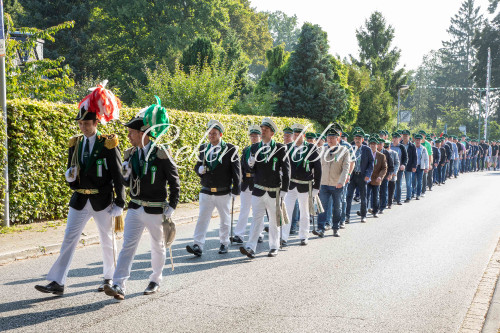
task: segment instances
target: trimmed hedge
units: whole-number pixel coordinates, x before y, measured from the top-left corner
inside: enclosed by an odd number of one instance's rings
[[[71,191],[64,179],[67,161],[67,142],[70,137],[79,133],[77,123],[73,120],[76,114],[77,105],[41,102],[30,100],[13,100],[8,103],[10,210],[11,223],[29,223],[36,220],[57,219],[66,217]],[[213,118],[222,122],[226,128],[223,139],[239,146],[240,151],[249,144],[247,130],[249,123],[259,124],[262,117],[252,116],[208,114],[174,110],[169,110],[170,123],[175,125],[161,142],[169,142],[180,129],[179,138],[170,144],[174,157],[178,156],[177,161],[181,183],[180,202],[187,202],[196,200],[200,189],[199,178],[194,171],[197,154],[191,159],[178,160],[188,156],[188,150],[179,150],[184,146],[192,147],[189,152],[197,151],[196,147],[206,130],[206,123]],[[123,152],[129,145],[126,128],[118,123],[111,123],[105,126],[99,125],[99,130],[104,134],[116,133],[120,139],[120,148]],[[309,121],[302,119],[272,117],[281,129],[296,122],[309,123]],[[126,108],[121,111],[121,121],[128,121],[139,110]],[[278,141],[282,141],[282,132],[276,134]]]

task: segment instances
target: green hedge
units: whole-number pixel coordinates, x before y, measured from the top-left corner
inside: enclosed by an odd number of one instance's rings
[[[40,102],[29,100],[13,100],[8,103],[10,210],[11,223],[28,223],[38,220],[57,219],[66,217],[71,192],[64,179],[67,160],[67,143],[69,138],[80,132],[74,119],[77,107],[76,105]],[[170,145],[174,156],[179,152],[180,147],[187,146],[195,148],[205,131],[207,122],[213,118],[222,122],[226,128],[224,140],[238,145],[242,149],[249,143],[247,133],[248,125],[252,123],[258,124],[263,117],[249,116],[207,114],[173,110],[169,110],[169,116],[172,124],[178,126],[181,132],[179,138]],[[181,184],[180,202],[187,202],[196,200],[200,188],[198,176],[194,172],[195,159],[178,162]],[[100,126],[100,131],[104,134],[116,133],[120,139],[120,147],[122,151],[129,146],[126,128],[118,123],[113,123],[106,126]],[[307,123],[306,120],[273,117],[280,129],[295,122]],[[122,121],[128,121],[139,109],[122,109],[121,114]],[[171,140],[176,131],[174,127],[162,141]],[[278,141],[282,141],[282,133],[278,133]]]

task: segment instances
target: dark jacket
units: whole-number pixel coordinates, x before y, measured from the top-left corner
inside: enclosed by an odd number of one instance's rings
[[[168,205],[175,209],[179,201],[180,185],[178,171],[176,166],[172,161],[167,145],[151,146],[152,151],[146,165],[146,172],[144,175],[144,165],[142,169],[140,165],[138,149],[134,147],[127,149],[124,154],[124,160],[132,164],[132,172],[128,181],[125,182],[128,187],[132,184],[131,191],[131,198],[145,201],[156,202],[165,202],[167,199],[167,183],[169,192],[168,199]],[[162,214],[164,209],[160,207],[144,207],[145,212],[151,214]],[[128,205],[128,209],[136,209],[142,206],[130,201]],[[139,191],[134,185],[137,181],[139,184]]]
[[[123,208],[125,203],[125,193],[122,181],[121,164],[121,155],[118,145],[118,138],[114,135],[101,135],[98,131],[93,148],[88,161],[84,168],[81,161],[83,145],[82,135],[75,136],[70,139],[67,166],[69,169],[72,165],[73,155],[76,149],[77,153],[74,166],[78,165],[79,173],[76,181],[69,183],[71,190],[84,189],[96,189],[100,192],[97,194],[82,194],[75,191],[70,200],[69,206],[77,210],[83,209],[89,199],[92,207],[96,211],[100,211],[104,209],[114,202],[118,206]]]
[[[280,187],[282,191],[287,192],[289,187],[290,177],[290,164],[285,145],[271,140],[271,148],[267,154],[264,153],[269,149],[265,148],[261,148],[263,143],[262,142],[251,145],[251,155],[255,156],[256,161],[252,169],[254,172],[254,183],[261,186],[275,188]],[[259,197],[265,194],[266,191],[254,187],[252,194]],[[267,193],[273,198],[276,198],[276,192],[271,191]]]
[[[434,146],[432,146],[433,159],[433,163],[435,164],[439,164],[440,162],[441,155],[440,150],[441,149]]]
[[[385,155],[386,159],[387,167],[387,171],[386,175],[392,175],[394,172],[394,162],[392,158],[390,153],[386,149],[382,149],[381,152],[382,153]]]
[[[417,164],[417,154],[415,145],[411,142],[409,142],[408,145],[407,149],[406,149],[408,157],[408,160],[405,171],[412,171],[413,168],[416,168]]]
[[[237,148],[232,144],[221,141],[221,149],[217,155],[217,157],[212,159],[209,155],[205,156],[206,154],[210,154],[211,144],[202,144],[199,149],[199,157],[195,167],[195,171],[201,179],[202,190],[200,192],[205,194],[214,195],[226,195],[231,192],[235,195],[240,195],[240,163]],[[199,173],[199,167],[204,165],[206,171],[203,175]],[[211,191],[212,188],[225,188],[227,189],[215,192]]]
[[[447,142],[446,143],[444,146],[446,153],[446,161],[449,161],[451,158],[453,154],[453,149],[452,151],[451,143]]]
[[[250,150],[251,146],[248,146],[243,149],[242,154],[240,161],[241,177],[241,191],[245,191],[248,187],[252,192],[253,190],[254,180],[254,176],[253,172],[249,166],[248,163],[248,159],[250,156]]]
[[[443,165],[444,164],[446,163],[447,157],[447,153],[445,147],[441,146],[440,149],[440,159],[439,164]]]
[[[360,164],[361,173],[365,179],[366,177],[370,178],[372,174],[374,165],[374,160],[371,149],[367,146],[363,145],[361,145],[359,149],[361,149],[361,162],[360,160],[361,166]],[[353,146],[354,150],[358,149],[357,146]]]
[[[303,181],[308,181],[313,180],[313,188],[319,190],[321,183],[322,168],[317,146],[304,142],[305,148],[300,155],[298,150],[295,154],[293,148],[294,144],[293,142],[286,145],[290,162],[291,177],[289,189],[293,190],[296,186],[299,193],[304,193],[309,191],[309,185],[295,183],[292,179]]]
[[[386,158],[384,154],[377,151],[375,154],[375,158],[373,172],[372,172],[370,184],[376,186],[380,186],[384,178],[387,173],[387,165]],[[379,182],[377,179],[379,176],[381,179]]]

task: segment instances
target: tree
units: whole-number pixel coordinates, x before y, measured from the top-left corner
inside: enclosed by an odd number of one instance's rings
[[[211,65],[215,55],[215,48],[210,40],[206,38],[202,38],[198,37],[189,47],[184,50],[181,60],[181,63],[185,71],[188,73],[191,66],[201,64],[205,62],[209,65]]]
[[[327,34],[317,25],[305,23],[302,27],[298,43],[294,53],[289,58],[289,69],[284,79],[284,86],[280,90],[281,94],[278,102],[277,113],[284,116],[303,117],[315,120],[325,126],[347,111],[347,97],[345,91],[334,79],[334,71],[328,52]]]
[[[294,49],[298,41],[300,33],[300,29],[298,26],[298,20],[296,15],[291,16],[287,16],[284,12],[280,11],[276,11],[274,12],[267,12],[268,17],[269,31],[273,40],[273,47],[283,44],[285,45],[285,51],[290,52]]]
[[[261,78],[258,83],[256,88],[256,92],[263,93],[269,90],[276,92],[283,88],[284,84],[284,79],[287,73],[288,67],[288,60],[290,56],[290,53],[285,51],[285,47],[283,43],[266,52],[266,57],[268,64],[267,70],[262,74]]]
[[[388,92],[385,88],[386,84],[381,76],[372,77],[368,86],[360,95],[360,110],[357,119],[357,125],[363,128],[367,132],[377,132],[385,127],[393,117],[392,106],[393,100]]]
[[[23,16],[25,14],[24,9],[20,3],[19,0],[6,0],[2,2],[4,7],[4,12],[9,14],[14,24],[17,25],[19,24],[19,18]]]

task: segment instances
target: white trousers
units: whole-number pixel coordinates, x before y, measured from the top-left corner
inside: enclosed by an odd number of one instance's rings
[[[248,219],[251,207],[252,193],[248,187],[246,190],[240,193],[240,211],[238,221],[234,230],[234,234],[242,239],[244,238],[246,227],[248,223]]]
[[[199,198],[199,204],[200,206],[199,215],[194,233],[194,244],[197,244],[202,250],[205,243],[206,236],[214,208],[217,208],[220,218],[220,224],[219,233],[220,243],[227,246],[229,244],[230,222],[231,196],[230,194],[224,195],[211,195],[200,193]]]
[[[164,242],[162,222],[162,214],[150,214],[145,212],[143,207],[136,209],[129,209],[126,216],[122,248],[119,255],[116,269],[113,278],[113,282],[125,290],[125,282],[129,279],[133,260],[144,229],[147,228],[150,236],[151,250],[151,264],[153,272],[149,277],[150,282],[161,284],[162,280],[162,272],[165,264],[166,252]]]
[[[276,199],[270,197],[267,191],[262,197],[252,196],[252,204],[253,218],[249,238],[245,246],[250,248],[254,251],[256,251],[257,244],[259,236],[263,229],[264,217],[266,213],[266,208],[269,215],[269,249],[279,249],[279,233],[276,221]]]
[[[70,265],[76,248],[80,239],[83,230],[88,221],[93,218],[98,228],[100,238],[100,242],[103,255],[103,269],[104,279],[111,279],[114,271],[114,256],[113,249],[116,249],[116,244],[113,244],[112,229],[112,218],[110,212],[111,206],[99,211],[94,211],[88,199],[86,204],[82,210],[77,210],[70,207],[68,215],[64,238],[58,258],[49,271],[46,278],[49,281],[54,281],[61,285],[65,284]]]
[[[291,223],[292,218],[296,200],[298,200],[300,213],[299,228],[299,239],[308,239],[309,232],[310,226],[309,200],[309,196],[308,192],[304,193],[299,193],[295,187],[293,190],[289,190],[286,195],[284,200],[288,216],[291,222],[283,226],[282,231],[282,236],[283,240],[287,241],[290,235]]]

